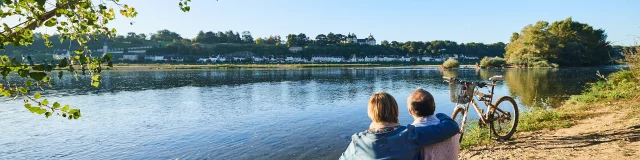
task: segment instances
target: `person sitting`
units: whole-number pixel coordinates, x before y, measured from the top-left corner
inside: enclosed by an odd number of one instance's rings
[[[434,97],[427,91],[419,88],[413,91],[409,96],[407,100],[408,112],[414,119],[413,125],[417,127],[436,125],[440,123],[440,121],[434,114],[436,108],[435,103]],[[449,139],[445,141],[435,144],[424,147],[421,151],[421,155],[424,160],[453,160],[458,159],[458,155],[460,148],[460,142],[459,144],[460,135],[456,133],[456,135]]]
[[[394,98],[389,93],[379,92],[372,95],[370,98],[367,111],[369,117],[372,121],[368,130],[354,134],[351,138],[352,140],[347,148],[342,154],[340,159],[421,159],[419,152],[422,147],[444,141],[457,134],[459,131],[458,124],[445,114],[439,113],[434,116],[441,121],[438,124],[421,127],[416,127],[412,125],[403,126],[399,124],[398,119],[399,112],[397,103]]]

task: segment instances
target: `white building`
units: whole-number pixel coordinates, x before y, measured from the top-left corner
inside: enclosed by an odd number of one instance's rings
[[[108,51],[108,48],[106,40],[103,45],[103,55],[106,55]]]
[[[122,60],[137,61],[138,59],[138,55],[123,55],[123,56]]]
[[[374,37],[370,34],[371,35],[367,38],[363,39],[357,39],[357,36],[355,34],[349,33],[346,39],[345,38],[345,43],[350,42],[357,43],[363,45],[376,45],[376,41]]]
[[[289,56],[285,58],[286,63],[287,62],[291,62],[289,63],[293,62],[296,63],[307,62],[307,60],[303,58],[299,57],[293,57]]]
[[[53,59],[63,59],[65,58],[70,59],[70,51],[66,51],[66,53],[60,54],[58,54],[54,53],[53,55]]]
[[[164,58],[164,56],[155,56],[147,55],[149,56],[145,56],[144,59],[146,60],[150,60],[155,62],[156,61],[166,61]]]
[[[399,61],[404,62],[410,62],[411,58],[412,57],[403,57],[405,56],[401,57],[397,60]]]
[[[420,61],[431,61],[432,59],[432,57],[420,57]]]
[[[311,60],[313,62],[342,62],[343,60],[343,58],[342,57],[338,57],[322,56],[313,56]]]

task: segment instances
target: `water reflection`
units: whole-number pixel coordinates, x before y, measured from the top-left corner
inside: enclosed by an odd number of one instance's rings
[[[344,68],[286,70],[200,70],[121,72],[104,72],[102,85],[97,89],[90,87],[88,76],[80,76],[78,80],[68,75],[56,81],[57,85],[45,93],[48,98],[82,108],[84,118],[77,121],[67,121],[55,119],[45,119],[24,110],[19,101],[5,101],[1,103],[0,120],[0,159],[58,159],[63,158],[80,159],[257,159],[268,157],[275,159],[335,159],[346,148],[351,134],[365,129],[370,122],[366,115],[366,106],[369,95],[378,91],[388,92],[396,97],[402,111],[406,105],[405,99],[412,90],[419,87],[430,91],[436,99],[437,111],[450,114],[452,110],[447,83],[443,83],[442,76],[453,76],[469,80],[485,80],[494,75],[505,75],[507,82],[500,82],[496,88],[496,96],[510,95],[516,97],[521,106],[530,106],[547,97],[561,96],[579,93],[585,83],[596,80],[595,71],[607,74],[619,68],[585,68],[524,70],[520,69],[484,70],[462,69],[442,72],[436,69],[422,68],[349,69]],[[408,124],[413,120],[406,112],[401,112],[399,118],[401,123]],[[58,144],[67,144],[61,149]]]

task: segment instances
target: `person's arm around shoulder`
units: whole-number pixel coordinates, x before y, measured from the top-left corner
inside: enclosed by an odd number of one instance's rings
[[[460,132],[459,128],[457,123],[452,119],[448,116],[442,113],[437,113],[435,116],[440,120],[440,124],[421,127],[416,127],[408,124],[409,139],[414,142],[417,146],[421,147],[429,145],[438,143],[446,140],[454,136]]]
[[[354,136],[357,136],[355,135],[352,136],[352,140],[349,144],[347,148],[341,155],[339,159],[340,160],[348,160],[355,159],[356,154],[355,156],[356,151],[355,151],[356,149],[354,143],[355,145],[355,141]]]

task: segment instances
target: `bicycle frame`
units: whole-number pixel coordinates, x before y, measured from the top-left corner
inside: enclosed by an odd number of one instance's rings
[[[476,98],[472,98],[469,103],[465,104],[457,104],[457,106],[462,106],[464,110],[464,120],[465,122],[468,115],[470,105],[473,104],[474,109],[478,115],[479,115],[481,124],[487,124],[494,120],[493,119],[489,119],[489,115],[496,111],[498,108],[492,104],[490,103],[493,101],[494,91],[495,85],[496,87],[495,81],[491,81],[493,82],[491,84],[487,84],[487,86],[491,86],[491,89],[490,94],[483,94],[476,90],[480,88],[481,87],[474,86],[472,92],[474,92],[475,97],[477,97],[478,101],[481,101],[485,103],[485,104],[488,108],[484,114],[483,113],[482,109],[478,104],[476,101]],[[468,83],[464,83],[466,84],[464,85],[468,87]],[[466,91],[469,92],[469,90]],[[505,111],[500,111],[503,112]]]

